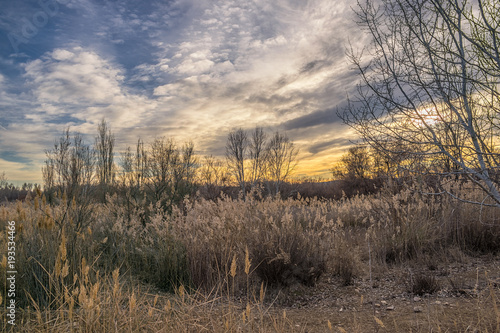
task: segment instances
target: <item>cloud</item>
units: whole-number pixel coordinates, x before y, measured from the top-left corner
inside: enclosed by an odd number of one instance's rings
[[[176,67],[176,71],[180,74],[192,75],[199,74],[203,74],[208,72],[214,67],[214,62],[210,60],[206,59],[193,59],[192,54],[191,57],[185,60],[180,64]]]
[[[256,126],[287,130],[294,140],[301,141],[305,151],[317,153],[318,149],[308,149],[310,143],[303,139],[309,137],[309,133],[300,130],[314,128],[316,136],[328,136],[329,127],[317,125],[341,123],[335,113],[335,107],[343,103],[347,91],[355,86],[355,78],[346,66],[345,51],[347,36],[338,32],[339,26],[349,27],[350,23],[346,12],[350,10],[347,2],[312,1],[308,4],[301,2],[282,1],[272,2],[225,1],[212,3],[201,2],[196,9],[200,16],[191,18],[189,28],[181,32],[182,43],[161,42],[161,35],[156,41],[164,51],[158,53],[157,65],[168,63],[166,71],[172,79],[168,83],[156,86],[153,93],[171,106],[173,119],[181,119],[182,125],[197,137],[213,137],[215,132],[225,133],[236,127],[252,128]],[[219,139],[211,141],[213,151],[222,151],[225,138],[222,134]],[[203,150],[210,150],[207,144],[201,143]]]
[[[26,76],[30,82],[35,96],[39,102],[52,103],[80,104],[113,103],[116,97],[122,94],[120,87],[123,76],[120,69],[116,68],[93,52],[86,51],[78,47],[71,50],[57,49],[40,59],[30,62],[25,66]]]
[[[335,138],[335,139],[324,141],[322,141],[312,144],[308,147],[308,151],[312,154],[316,154],[325,150],[330,149],[333,147],[345,147],[349,145],[351,141],[347,138]]]
[[[6,129],[0,132],[0,143],[36,164],[44,159],[43,153],[67,125],[92,140],[98,123],[104,116],[117,137],[117,152],[135,143],[139,137],[147,141],[156,136],[171,136],[181,142],[192,139],[202,154],[220,154],[224,149],[226,135],[233,128],[263,126],[269,131],[284,130],[300,147],[306,164],[320,163],[325,171],[329,145],[343,145],[350,129],[341,127],[334,111],[345,102],[346,93],[354,88],[356,79],[348,67],[344,52],[348,37],[357,42],[363,42],[359,30],[354,28],[349,1],[309,0],[244,1],[180,0],[160,2],[86,0],[70,2],[23,50],[25,57],[0,57],[0,84],[0,125]],[[21,11],[12,16],[23,17],[34,11],[27,2],[22,1]],[[15,138],[17,131],[27,130],[29,135]],[[11,5],[8,13],[17,11]]]
[[[29,62],[25,65],[25,76],[37,107],[34,111],[26,113],[26,118],[41,121],[48,121],[63,123],[65,119],[78,120],[93,126],[104,117],[116,124],[126,124],[125,127],[130,127],[140,123],[144,114],[150,109],[155,107],[155,101],[149,99],[143,95],[131,93],[125,83],[124,69],[109,59],[105,59],[96,53],[79,47],[68,49],[57,49],[36,60]],[[76,127],[83,130],[89,125],[84,124]]]
[[[291,130],[299,128],[304,128],[318,126],[316,125],[328,124],[341,121],[338,118],[334,109],[328,109],[326,110],[316,111],[293,119],[288,121],[283,124],[283,127],[288,130]]]
[[[0,159],[2,159],[6,161],[14,162],[24,164],[28,164],[32,161],[31,160],[22,156],[20,156],[17,152],[8,150],[4,150],[0,152]]]

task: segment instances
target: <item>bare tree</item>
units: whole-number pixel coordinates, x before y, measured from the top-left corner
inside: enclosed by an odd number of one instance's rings
[[[112,134],[111,130],[104,119],[98,124],[98,133],[95,139],[96,164],[96,169],[98,181],[102,188],[103,187],[113,183],[115,179],[114,168],[114,157],[113,152],[115,141],[114,135]]]
[[[297,159],[298,151],[295,146],[286,135],[277,131],[271,138],[266,148],[266,156],[267,168],[269,179],[274,185],[274,193],[279,194],[281,185],[291,174],[297,164]]]
[[[83,137],[78,133],[76,133],[73,138],[73,145],[71,150],[69,167],[70,171],[70,191],[68,194],[78,195],[85,194],[89,194],[92,188],[94,179],[95,155],[94,150],[84,142]],[[78,194],[76,190],[80,190]]]
[[[134,173],[136,181],[137,186],[140,187],[142,186],[147,172],[147,155],[146,151],[144,147],[144,142],[139,138],[136,146],[135,167],[135,171]]]
[[[179,160],[179,153],[175,143],[172,139],[157,138],[151,143],[147,160],[147,180],[145,183],[153,194],[155,201],[163,200],[162,195],[172,193],[175,179],[174,180],[175,166]]]
[[[0,188],[6,188],[8,185],[9,184],[5,172],[2,172],[0,175]]]
[[[94,207],[92,204],[95,185],[95,153],[91,146],[85,143],[82,136],[78,133],[74,134],[72,139],[70,136],[69,129],[66,129],[61,137],[56,141],[52,150],[47,150],[45,165],[42,170],[45,184],[45,193],[50,203],[55,199],[55,193],[60,191],[63,195],[58,198],[62,203],[66,205],[65,212],[61,218],[55,223],[63,227],[67,222],[71,223],[71,227],[78,231],[80,231],[90,223]],[[77,233],[74,233],[74,239],[69,243],[74,244]],[[73,206],[73,201],[77,204]]]
[[[95,157],[94,152],[91,147],[84,143],[83,138],[79,133],[74,134],[73,140],[70,138],[69,129],[66,129],[61,137],[56,141],[52,150],[46,150],[47,159],[43,168],[44,182],[46,188],[55,187],[67,193],[68,197],[86,195],[89,193],[93,184],[94,176]]]
[[[248,145],[248,140],[246,132],[240,128],[240,129],[230,132],[227,139],[226,148],[226,158],[228,165],[229,170],[232,172],[235,178],[241,189],[243,195],[245,198],[245,184],[246,180],[245,175],[245,163]]]
[[[51,188],[57,186],[65,188],[70,182],[69,171],[68,164],[69,166],[71,140],[68,127],[63,133],[59,140],[55,141],[53,149],[45,151],[47,159],[45,161],[45,165],[43,170],[45,188]]]
[[[42,173],[44,188],[47,189],[53,188],[55,185],[55,162],[52,158],[47,158],[45,161],[45,165],[42,166]]]
[[[174,169],[174,185],[173,192],[175,196],[174,200],[178,201],[183,200],[185,196],[190,194],[195,187],[196,173],[197,168],[198,160],[195,155],[194,144],[190,141],[185,143],[180,151],[179,158],[173,165]]]
[[[393,156],[401,156],[400,147],[406,147],[403,152],[407,159],[411,157],[417,162],[400,165],[413,173],[429,173],[437,170],[433,166],[438,159],[444,160],[448,166],[438,171],[443,174],[459,173],[466,176],[491,199],[490,204],[500,207],[500,196],[498,184],[494,180],[494,174],[498,173],[499,163],[498,145],[500,100],[498,81],[500,74],[500,3],[495,0],[454,0],[450,1],[434,0],[380,0],[380,7],[376,7],[375,1],[369,0],[358,4],[357,15],[359,25],[368,31],[372,39],[372,44],[359,55],[351,50],[350,57],[360,74],[361,80],[356,99],[350,99],[348,108],[341,115],[344,121],[358,131],[370,145]],[[451,193],[442,191],[466,202],[458,193]],[[403,144],[396,147],[386,142],[397,142]],[[368,60],[361,56],[369,54]]]
[[[202,183],[206,186],[210,186],[212,185],[216,187],[224,185],[227,181],[229,177],[227,170],[225,167],[224,162],[211,155],[204,157],[202,164],[200,168],[200,176]]]
[[[369,177],[372,171],[372,163],[368,147],[361,145],[356,145],[348,149],[347,153],[342,156],[338,165],[332,169],[335,178],[350,179],[365,179]]]
[[[265,175],[266,162],[265,158],[266,142],[266,135],[261,127],[256,127],[252,134],[251,139],[249,145],[249,156],[251,164],[250,176],[250,180],[252,187],[256,185]]]

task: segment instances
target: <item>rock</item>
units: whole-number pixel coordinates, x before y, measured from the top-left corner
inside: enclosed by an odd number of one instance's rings
[[[374,307],[379,307],[382,305],[378,303],[373,304],[376,306]]]
[[[383,300],[379,302],[383,305],[387,305],[388,304],[387,301]]]
[[[421,298],[417,296],[413,298],[414,302],[418,302],[421,301]]]
[[[415,313],[419,313],[423,311],[423,308],[420,306],[415,306],[413,309],[413,310]]]
[[[434,304],[439,305],[441,305],[441,302],[439,301],[435,301]]]
[[[395,306],[393,305],[391,305],[387,307],[386,310],[389,311],[393,311],[395,308]]]

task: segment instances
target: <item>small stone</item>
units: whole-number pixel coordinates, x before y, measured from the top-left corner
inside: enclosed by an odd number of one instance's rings
[[[379,303],[375,303],[375,307],[380,307],[381,305]]]
[[[379,302],[383,305],[387,305],[387,301],[383,300]]]
[[[390,305],[392,306],[388,306],[386,309],[387,311],[391,311],[395,309],[394,305]]]
[[[419,313],[423,311],[423,308],[420,306],[415,306],[413,309],[413,310],[415,313]]]
[[[440,305],[441,305],[441,301],[435,301],[435,303],[433,304]]]
[[[414,302],[418,302],[421,301],[421,298],[416,296],[416,297],[413,298]]]

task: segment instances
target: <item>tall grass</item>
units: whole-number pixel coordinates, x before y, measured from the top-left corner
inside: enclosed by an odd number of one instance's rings
[[[338,200],[302,199],[261,198],[258,193],[236,200],[223,196],[214,201],[197,198],[188,199],[168,213],[159,206],[150,205],[146,221],[140,208],[131,210],[124,206],[117,196],[108,196],[106,202],[82,206],[77,199],[58,194],[50,206],[40,192],[25,201],[0,207],[0,248],[6,248],[6,221],[15,220],[17,225],[16,254],[19,324],[21,331],[87,332],[160,331],[292,331],[297,329],[286,316],[266,308],[265,289],[282,288],[298,283],[313,287],[324,273],[339,277],[346,286],[368,270],[367,242],[376,263],[384,265],[401,263],[458,248],[467,253],[496,253],[500,248],[500,224],[496,208],[474,206],[455,201],[448,197],[423,195],[411,188],[395,194],[388,190],[367,196],[362,195]],[[482,194],[466,188],[466,184],[456,184],[456,191],[465,191],[473,200]],[[6,279],[0,279],[0,295],[5,301]],[[5,255],[0,264],[0,276],[6,276]],[[152,290],[143,290],[147,284]]]

